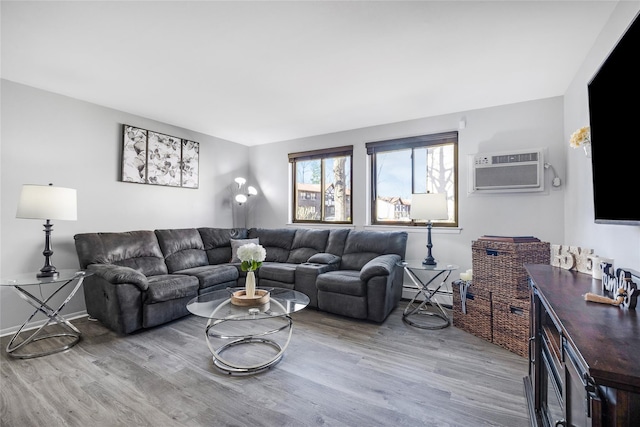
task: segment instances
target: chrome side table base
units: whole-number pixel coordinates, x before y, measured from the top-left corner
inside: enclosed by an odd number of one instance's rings
[[[402,319],[405,323],[418,328],[431,330],[442,329],[451,325],[451,321],[441,304],[434,297],[448,279],[452,271],[458,268],[455,266],[449,266],[441,268],[435,267],[418,267],[405,263],[403,265],[405,271],[415,286],[417,292],[404,309]],[[417,276],[414,270],[428,270],[437,273],[425,283]],[[428,286],[441,277],[441,280],[437,287],[430,290]]]
[[[424,301],[420,304],[418,304],[413,300],[405,309],[403,313],[403,321],[412,326],[419,328],[433,330],[447,328],[451,323],[448,317],[438,302],[430,302]],[[418,323],[411,320],[411,316],[414,316],[417,320],[418,316],[430,316],[423,318],[423,322]],[[435,324],[432,319],[435,319]]]
[[[67,350],[79,342],[81,338],[81,332],[59,313],[75,294],[82,284],[85,276],[84,272],[80,272],[67,279],[48,297],[42,300],[26,290],[26,286],[17,284],[12,287],[21,298],[36,309],[27,319],[13,336],[7,345],[6,351],[12,358],[26,359],[39,357],[57,353]],[[43,351],[33,352],[25,351],[29,345],[40,341],[55,338],[59,340],[64,339],[67,343]],[[44,313],[47,317],[46,322],[25,338],[19,337],[31,323],[37,313]],[[74,281],[78,281],[63,302],[56,308],[52,308],[49,303],[52,298]],[[62,328],[63,332],[44,334],[44,328],[53,323],[57,324]]]

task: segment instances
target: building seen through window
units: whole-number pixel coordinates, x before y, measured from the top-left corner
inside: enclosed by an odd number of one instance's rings
[[[351,185],[352,181],[352,146],[289,154],[289,161],[292,167],[293,185],[294,192],[293,197],[293,222],[309,222],[352,223]]]
[[[434,221],[435,226],[458,226],[457,197],[457,131],[437,134],[366,143],[366,147],[371,163],[371,216],[373,224],[398,225],[406,225],[411,222],[411,203],[412,193],[445,193],[447,197],[449,219]]]

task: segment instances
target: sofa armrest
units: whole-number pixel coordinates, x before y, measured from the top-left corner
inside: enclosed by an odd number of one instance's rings
[[[97,276],[112,284],[133,284],[143,291],[147,290],[149,286],[148,280],[146,276],[133,268],[108,264],[91,264],[86,267]]]
[[[391,275],[401,258],[399,255],[393,254],[385,254],[377,257],[366,263],[362,268],[360,272],[360,278],[364,283],[376,276],[386,276]]]
[[[335,270],[337,269],[335,265],[330,264],[318,263],[314,263],[308,262],[300,264],[296,267],[296,272],[297,274],[301,272],[305,274],[309,274],[315,277],[320,274]]]
[[[330,265],[336,265],[340,263],[341,258],[336,255],[328,253],[318,253],[311,256],[307,261],[309,263],[325,264]]]

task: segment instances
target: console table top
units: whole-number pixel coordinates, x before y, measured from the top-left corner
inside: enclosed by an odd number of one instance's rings
[[[602,282],[587,274],[542,264],[527,264],[525,267],[539,293],[542,302],[562,329],[565,336],[579,352],[588,367],[590,375],[601,385],[618,386],[622,384],[636,388],[640,387],[640,317],[636,311],[610,305],[585,301],[584,294],[590,292],[600,295],[606,295],[602,288]]]

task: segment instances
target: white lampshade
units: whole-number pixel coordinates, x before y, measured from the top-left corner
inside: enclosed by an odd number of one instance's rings
[[[245,184],[246,183],[246,179],[242,177],[238,177],[234,180],[238,185],[239,187]]]
[[[75,189],[59,187],[55,187],[51,185],[23,185],[17,209],[16,218],[52,220],[77,220],[77,193]]]
[[[240,204],[245,203],[247,200],[247,196],[243,194],[239,194],[235,196],[235,200]]]
[[[420,194],[412,194],[410,214],[411,219],[431,221],[436,220],[448,220],[447,198],[445,193],[422,193]]]
[[[258,193],[256,188],[252,186],[248,186],[247,189],[248,195],[250,196],[257,195]]]

